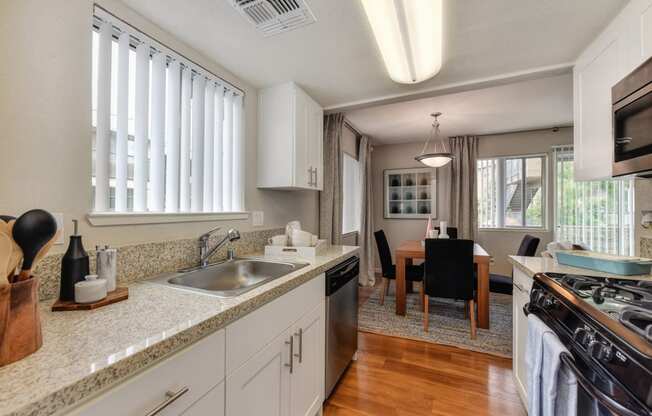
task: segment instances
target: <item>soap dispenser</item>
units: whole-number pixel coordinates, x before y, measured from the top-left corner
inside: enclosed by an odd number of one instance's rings
[[[83,246],[81,237],[78,233],[78,220],[73,220],[74,233],[70,237],[70,242],[67,250],[62,259],[61,268],[61,272],[60,293],[59,298],[63,301],[74,301],[74,290],[76,282],[85,281],[85,276],[90,274],[89,267],[89,257]]]

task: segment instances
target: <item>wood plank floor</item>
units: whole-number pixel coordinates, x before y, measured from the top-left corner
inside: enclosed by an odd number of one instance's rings
[[[449,347],[422,342],[359,332],[359,345],[358,360],[352,363],[324,408],[324,416],[372,416],[469,415],[477,416],[486,415],[526,415],[512,379],[511,360]]]

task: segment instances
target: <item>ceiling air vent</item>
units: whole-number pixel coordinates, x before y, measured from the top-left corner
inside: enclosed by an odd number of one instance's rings
[[[312,12],[304,0],[231,0],[233,5],[237,9],[265,36],[270,36],[292,30],[315,22],[316,20]]]

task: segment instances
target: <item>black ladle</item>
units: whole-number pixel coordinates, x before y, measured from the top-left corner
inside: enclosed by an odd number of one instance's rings
[[[18,281],[29,279],[31,272],[32,264],[37,254],[45,244],[49,242],[55,234],[57,230],[57,224],[55,219],[49,212],[39,209],[35,209],[27,212],[16,219],[13,228],[13,237],[18,246],[23,250],[23,261]]]

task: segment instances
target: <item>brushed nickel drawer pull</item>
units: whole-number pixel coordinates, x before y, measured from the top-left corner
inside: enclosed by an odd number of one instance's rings
[[[303,342],[302,341],[303,330],[301,327],[299,330],[295,335],[299,337],[299,353],[294,355],[299,358],[299,363],[302,363],[302,346]]]
[[[286,346],[288,343],[290,347],[289,360],[289,364],[285,364],[286,367],[289,367],[290,374],[294,373],[293,372],[294,349],[294,341],[293,343],[294,337],[290,335],[290,340],[285,342]]]
[[[158,414],[178,399],[189,391],[189,387],[185,386],[176,392],[168,391],[167,390],[166,395],[167,399],[156,407],[146,414],[146,416],[154,416]]]

